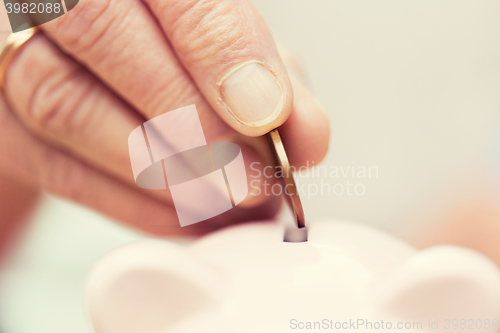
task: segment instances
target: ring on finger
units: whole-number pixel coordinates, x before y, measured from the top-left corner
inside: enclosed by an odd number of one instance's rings
[[[35,27],[26,30],[22,32],[15,33],[11,33],[8,37],[0,46],[0,89],[3,90],[5,89],[5,75],[9,64],[12,59],[27,41],[31,39],[39,30]]]

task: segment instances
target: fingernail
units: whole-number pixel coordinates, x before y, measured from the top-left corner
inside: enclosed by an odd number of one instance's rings
[[[225,103],[229,110],[238,121],[251,126],[259,126],[267,124],[275,118],[280,113],[283,102],[283,91],[274,74],[261,64],[256,62],[251,62],[236,67],[225,76],[221,81],[220,85],[223,102]]]

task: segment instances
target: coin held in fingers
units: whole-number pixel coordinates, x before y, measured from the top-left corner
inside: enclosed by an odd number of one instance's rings
[[[291,207],[297,223],[298,228],[305,228],[305,217],[299,194],[285,149],[279,133],[277,129],[276,129],[268,133],[271,139],[273,149],[275,153],[276,159],[282,169],[283,178],[285,185],[284,192],[288,202]]]

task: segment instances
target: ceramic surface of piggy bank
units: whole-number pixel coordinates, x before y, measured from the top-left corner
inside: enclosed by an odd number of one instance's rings
[[[105,256],[94,268],[88,282],[86,300],[92,321],[97,333],[238,332],[357,331],[374,332],[385,330],[412,332],[497,332],[500,313],[500,271],[489,259],[474,251],[452,246],[442,246],[419,251],[384,233],[356,223],[340,221],[324,221],[309,225],[307,242],[295,243],[283,242],[283,227],[270,223],[257,223],[231,227],[205,237],[186,248],[162,241],[148,240],[122,247]]]

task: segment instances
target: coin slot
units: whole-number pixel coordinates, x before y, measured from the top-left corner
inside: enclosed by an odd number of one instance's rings
[[[308,240],[307,235],[308,237],[307,227],[301,228],[294,227],[290,227],[285,230],[283,242],[292,242],[296,243],[301,242],[305,242]]]

